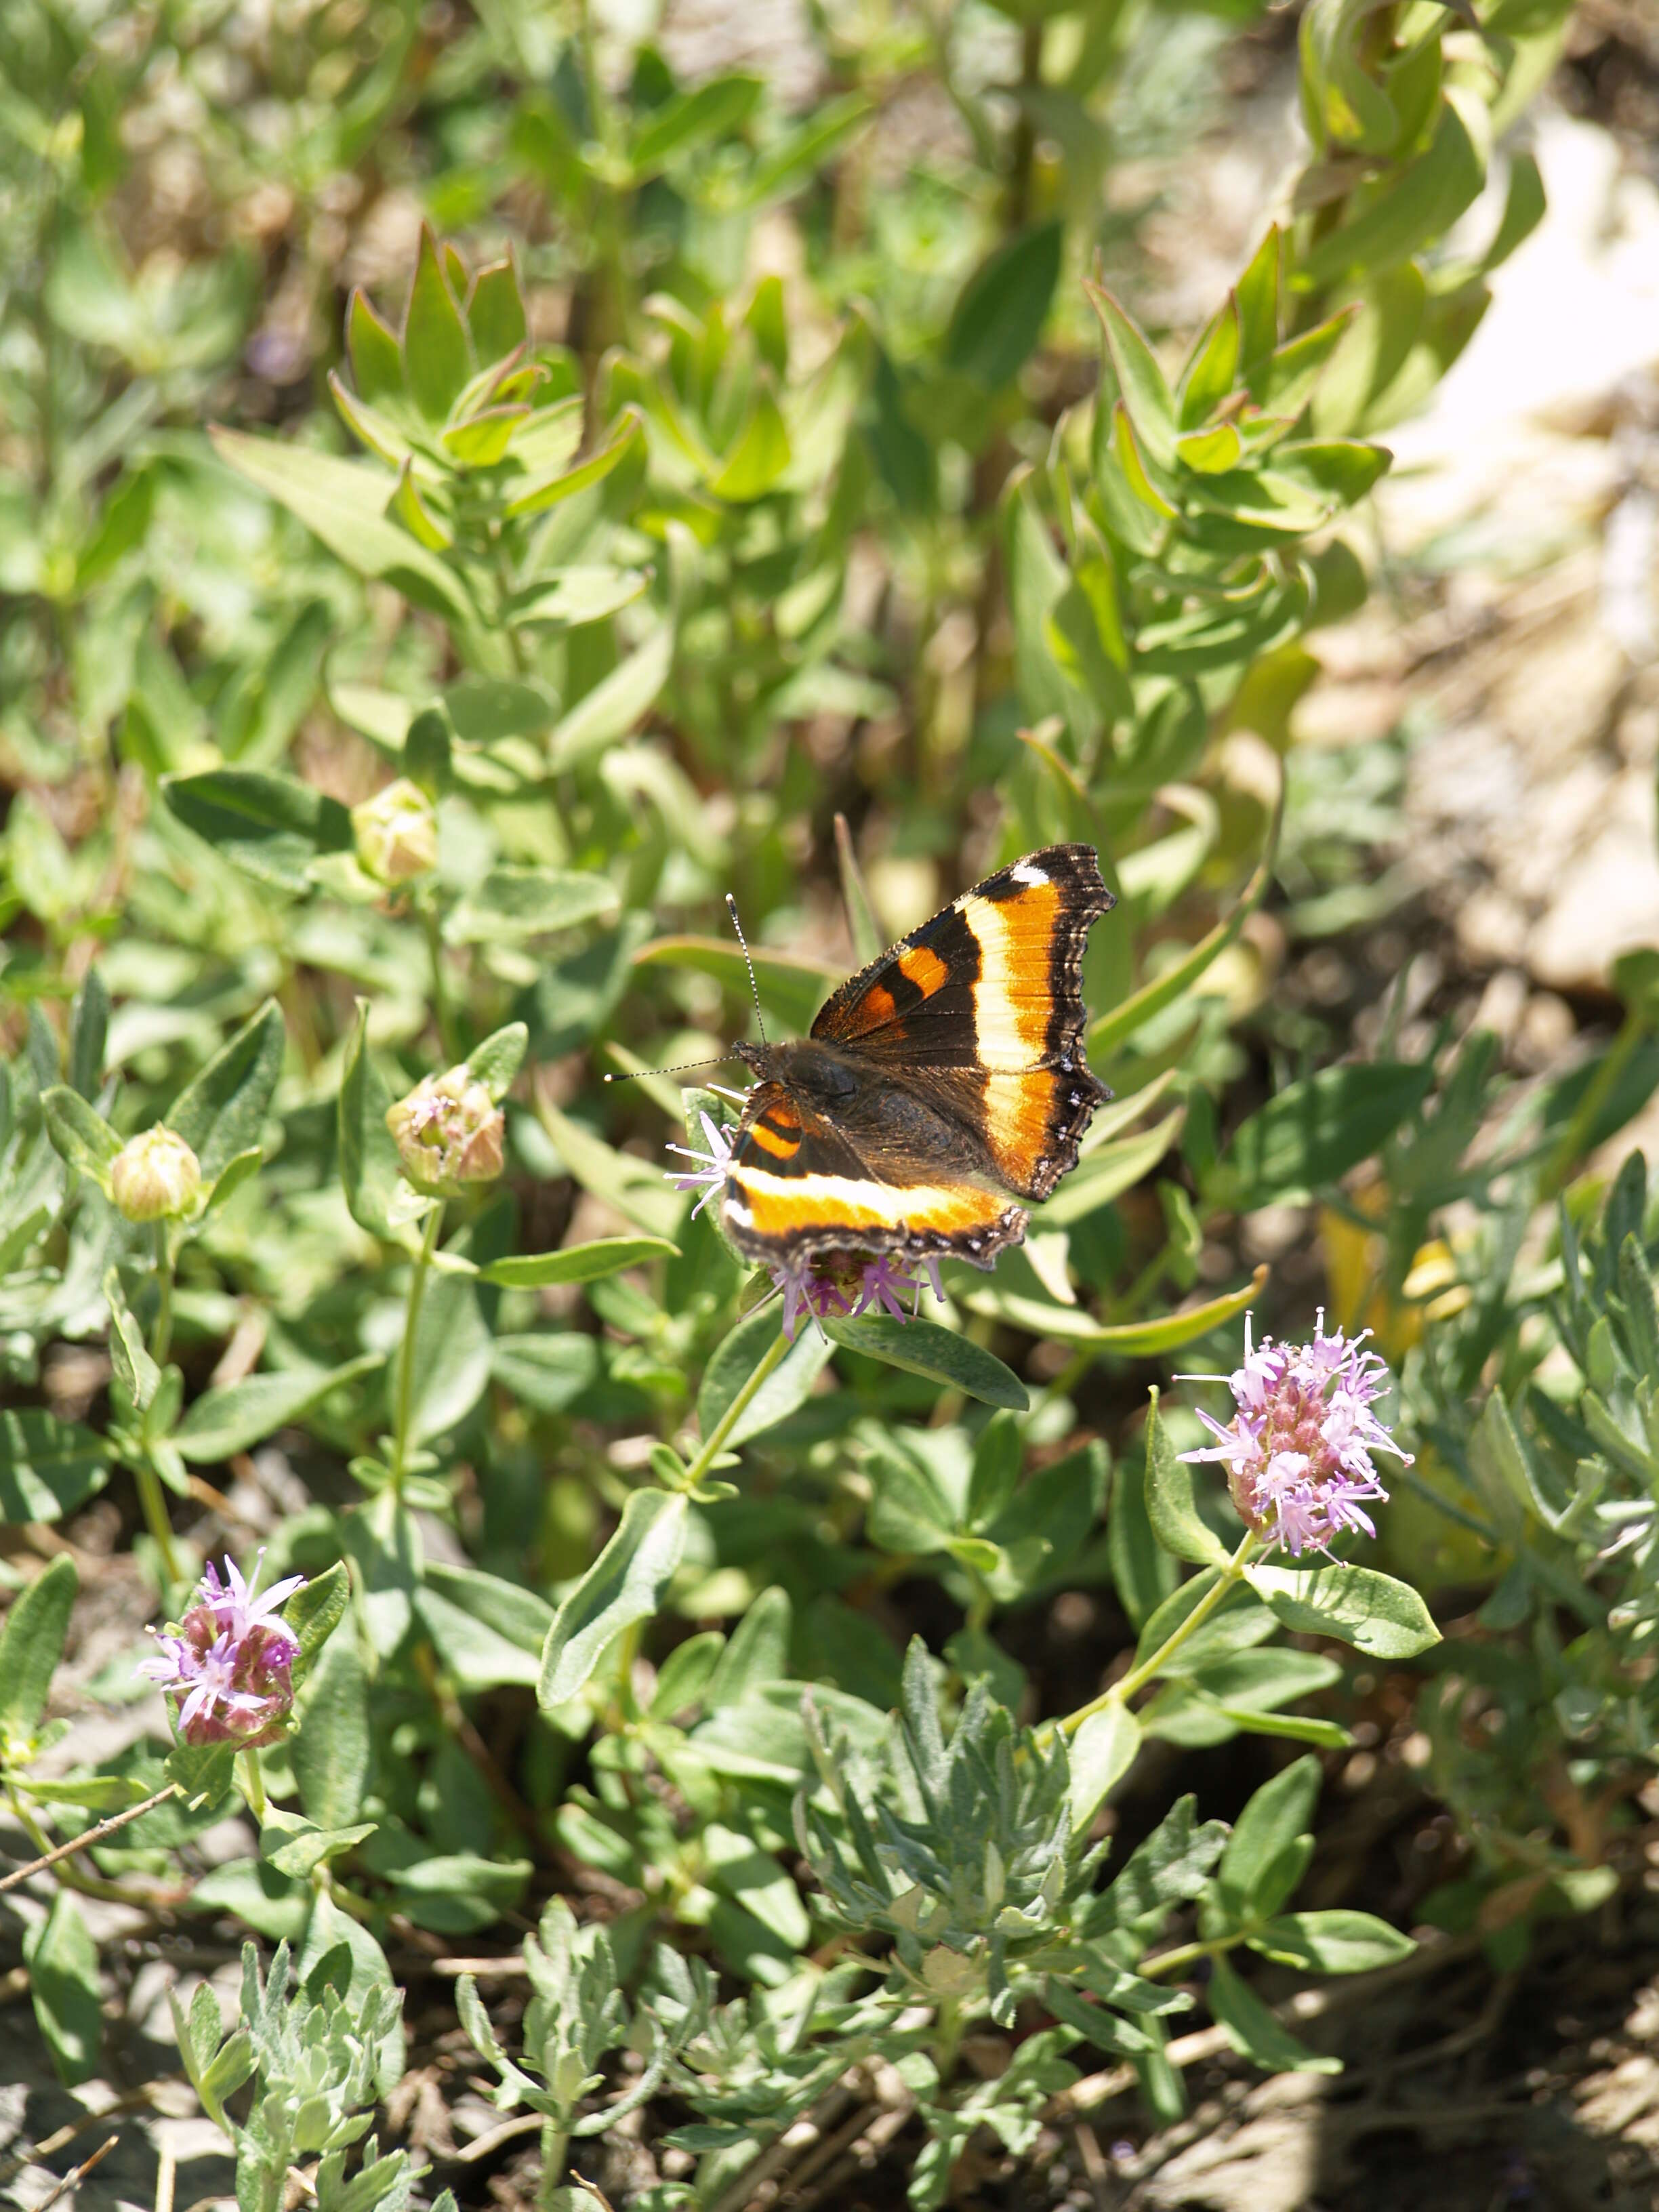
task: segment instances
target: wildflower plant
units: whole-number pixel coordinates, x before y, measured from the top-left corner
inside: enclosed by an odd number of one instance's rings
[[[983,84],[970,12],[812,19],[829,98],[799,111],[745,70],[684,82],[663,47],[615,23],[486,11],[439,52],[411,17],[217,24],[0,26],[0,264],[19,302],[0,355],[0,659],[18,696],[0,711],[0,1020],[1,1774],[34,2018],[66,2081],[98,2072],[106,1989],[83,1898],[137,1911],[173,1946],[258,1938],[229,2034],[200,1990],[176,2023],[185,2071],[235,2147],[243,2203],[276,2206],[295,2164],[327,2212],[415,2203],[421,2173],[374,2117],[412,2060],[452,2080],[441,1960],[487,1958],[453,2010],[526,2136],[542,2203],[726,2206],[789,2166],[795,2124],[856,2086],[922,2116],[897,2151],[915,2203],[941,2203],[975,2139],[1024,2160],[1097,2057],[1129,2064],[1153,2120],[1183,2099],[1169,2029],[1200,2003],[1255,2064],[1328,2067],[1269,2007],[1257,1960],[1310,1978],[1388,1964],[1410,1941],[1358,1897],[1299,1907],[1326,1759],[1350,1746],[1354,1661],[1426,1691],[1441,1787],[1466,1815],[1479,1894],[1594,1872],[1645,1759],[1653,1224],[1629,1175],[1601,1216],[1574,1176],[1659,1084],[1648,1003],[1490,1153],[1491,1051],[1295,1036],[1303,1072],[1246,1104],[1232,1079],[1285,1048],[1250,922],[1320,772],[1249,785],[1223,735],[1247,725],[1288,750],[1308,632],[1364,594],[1346,525],[1389,461],[1379,435],[1455,359],[1538,204],[1536,169],[1501,138],[1565,19],[1561,0],[1453,16],[1311,0],[1302,26],[1309,167],[1184,348],[1143,328],[1133,242],[1098,210],[1133,61],[1181,20],[1159,3],[1076,39],[1066,9],[1030,8]],[[765,1016],[801,1034],[832,985],[979,867],[1062,838],[1094,845],[1120,903],[1085,966],[1089,1060],[1113,1085],[1077,1164],[993,1273],[851,1251],[753,1275],[718,1228],[734,1103],[655,1072],[728,1046],[749,1008],[744,962],[708,917],[742,884]],[[1452,1686],[1484,1667],[1384,1561],[1401,1501],[1440,1468],[1467,1474],[1509,1737],[1501,1780],[1466,1753]],[[94,1507],[161,1623],[145,1742],[77,1760],[71,1716],[131,1686],[135,1651],[86,1684],[81,1516]],[[1249,1216],[1306,1200],[1385,1259],[1307,1335],[1281,1286],[1236,1261]],[[196,112],[205,239],[258,243],[128,260],[127,214],[168,202],[177,111],[220,70],[251,93]],[[1473,1196],[1492,1282],[1399,1342],[1389,1320],[1416,1258]],[[1229,1832],[1176,1783],[1148,1814],[1146,1777],[1237,1739],[1244,1802]],[[1570,1841],[1540,1858],[1523,1708],[1559,1729]],[[1064,1692],[1029,1625],[1066,1596],[1093,1622]],[[904,88],[926,80],[963,133],[913,162]],[[432,218],[392,272],[375,207],[390,179]],[[1504,211],[1484,247],[1447,236],[1489,178]],[[1534,1276],[1537,1202],[1562,1196],[1564,1228]],[[357,275],[334,362],[334,289],[347,238]],[[1178,1369],[1237,1362],[1231,1407]],[[440,2176],[476,2197],[500,2144]]]

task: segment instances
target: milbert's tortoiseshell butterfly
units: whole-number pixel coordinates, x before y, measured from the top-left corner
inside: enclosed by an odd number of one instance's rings
[[[1024,1235],[1029,1216],[1012,1199],[1043,1200],[1073,1165],[1095,1107],[1109,1096],[1085,1063],[1081,968],[1091,925],[1115,905],[1090,846],[1049,846],[977,884],[842,986],[817,1014],[807,1041],[735,1048],[757,1078],[734,1140],[719,1203],[729,1241],[752,1261],[795,1270],[824,1253],[860,1249],[916,1258],[951,1255],[985,1268]]]

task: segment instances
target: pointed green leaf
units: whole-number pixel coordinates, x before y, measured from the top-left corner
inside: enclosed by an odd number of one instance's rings
[[[826,1321],[825,1332],[835,1344],[928,1379],[990,1405],[1024,1411],[1030,1401],[1024,1387],[1000,1359],[970,1340],[937,1323],[920,1319],[901,1323],[887,1316]]]
[[[1142,332],[1111,294],[1103,287],[1089,282],[1085,288],[1102,323],[1112,376],[1138,441],[1156,466],[1170,467],[1175,461],[1176,423],[1176,407],[1164,375]]]
[[[167,1125],[196,1151],[204,1179],[215,1182],[234,1158],[258,1147],[276,1091],[286,1044],[286,1031],[281,1011],[275,1000],[267,1000],[180,1093],[166,1115]]]
[[[1334,1637],[1378,1658],[1410,1657],[1440,1641],[1440,1634],[1421,1596],[1410,1586],[1373,1569],[1335,1564],[1308,1572],[1255,1565],[1245,1569],[1247,1580],[1285,1626],[1301,1632]]]
[[[475,366],[466,330],[441,262],[436,241],[429,227],[423,226],[414,279],[406,313],[403,349],[404,369],[411,395],[428,422],[441,425],[472,374]]]
[[[592,1281],[661,1257],[679,1257],[678,1248],[664,1238],[651,1237],[605,1238],[545,1253],[511,1255],[486,1264],[479,1270],[482,1279],[509,1288],[534,1288],[553,1284],[577,1284]]]
[[[251,769],[220,769],[190,776],[163,776],[161,787],[168,806],[177,818],[239,870],[265,886],[300,897],[310,888],[309,867],[320,854],[350,851],[353,839],[349,812],[338,801],[291,777]]]
[[[110,1188],[109,1168],[121,1149],[121,1139],[78,1091],[64,1085],[54,1085],[42,1093],[40,1103],[47,1132],[54,1148],[69,1165],[94,1182],[107,1195]]]
[[[998,246],[967,279],[953,311],[943,344],[943,364],[952,374],[969,379],[989,392],[998,391],[1012,380],[1036,347],[1059,281],[1063,251],[1064,225],[1057,216],[1020,233]]]
[[[544,1711],[568,1703],[586,1685],[606,1646],[626,1627],[654,1613],[678,1562],[684,1544],[689,1502],[685,1496],[652,1490],[630,1494],[617,1528],[597,1559],[559,1606],[544,1647],[538,1697]]]
[[[1176,1557],[1201,1565],[1223,1565],[1227,1559],[1226,1548],[1200,1516],[1194,1502],[1194,1469],[1176,1455],[1159,1411],[1158,1391],[1152,1389],[1146,1434],[1147,1506],[1152,1529],[1159,1542]]]
[[[39,1729],[54,1673],[62,1657],[70,1610],[78,1589],[78,1578],[71,1559],[59,1554],[14,1598],[0,1627],[0,1751],[8,1737],[30,1739]]]

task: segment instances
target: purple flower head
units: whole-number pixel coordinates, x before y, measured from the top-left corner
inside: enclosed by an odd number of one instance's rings
[[[1369,1330],[1351,1340],[1340,1330],[1326,1334],[1322,1308],[1311,1342],[1303,1346],[1275,1344],[1270,1337],[1255,1348],[1247,1316],[1243,1364],[1228,1379],[1237,1411],[1224,1427],[1206,1413],[1199,1414],[1216,1441],[1182,1457],[1224,1465],[1231,1498],[1249,1528],[1297,1557],[1309,1549],[1328,1552],[1332,1538],[1348,1528],[1376,1535],[1364,1504],[1388,1499],[1370,1455],[1381,1449],[1410,1464],[1370,1406],[1387,1385],[1388,1371],[1380,1356],[1362,1348]]]
[[[289,1577],[256,1595],[262,1552],[250,1583],[227,1556],[223,1576],[209,1562],[181,1622],[156,1636],[157,1655],[141,1662],[137,1671],[179,1698],[178,1723],[180,1739],[193,1745],[228,1742],[250,1749],[277,1740],[293,1702],[292,1666],[300,1649],[292,1631],[274,1613],[304,1582],[303,1577]]]
[[[793,1343],[804,1315],[820,1327],[824,1317],[855,1318],[869,1311],[884,1313],[902,1324],[915,1319],[922,1289],[929,1287],[937,1301],[945,1302],[937,1258],[904,1259],[892,1254],[872,1255],[849,1252],[833,1252],[794,1268],[772,1262],[769,1273],[784,1297],[783,1333]],[[908,1312],[902,1300],[910,1300]]]
[[[693,1219],[720,1189],[726,1178],[733,1147],[735,1130],[720,1127],[706,1110],[700,1113],[701,1124],[709,1150],[705,1153],[676,1144],[669,1144],[665,1149],[698,1164],[691,1170],[667,1170],[665,1175],[678,1190],[687,1191],[702,1187],[704,1194],[693,1209]]]

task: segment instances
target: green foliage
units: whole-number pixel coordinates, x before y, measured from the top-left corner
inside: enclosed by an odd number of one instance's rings
[[[280,2203],[301,2162],[327,2212],[412,2203],[421,2170],[368,2132],[406,2053],[388,1954],[414,1931],[524,1960],[521,2017],[494,1978],[461,1978],[456,2008],[506,2110],[540,2119],[544,2205],[589,2203],[571,2148],[647,2103],[690,2175],[639,2201],[712,2207],[849,2069],[880,2063],[923,2120],[908,2183],[921,2207],[986,2129],[1024,2157],[1090,2051],[1132,2065],[1149,2112],[1169,2118],[1183,2095],[1166,2027],[1198,1962],[1215,2021],[1269,2070],[1334,2063],[1297,2041],[1251,1978],[1367,1972],[1408,1940],[1346,1904],[1302,1911],[1320,1766],[1350,1741],[1349,1656],[1426,1675],[1436,1783],[1479,1838],[1475,1873],[1442,1917],[1470,1922],[1494,1888],[1530,1882],[1527,1911],[1581,1905],[1604,1873],[1602,1811],[1650,1762],[1658,1261],[1645,1185],[1628,1170],[1593,1224],[1577,1166],[1659,1083],[1643,976],[1598,1064],[1512,1103],[1480,1039],[1360,1060],[1293,1030],[1248,985],[1247,922],[1317,839],[1317,771],[1291,757],[1278,795],[1240,788],[1217,740],[1284,726],[1313,626],[1353,610],[1365,580],[1337,534],[1389,464],[1376,434],[1431,391],[1479,321],[1488,276],[1539,211],[1525,155],[1494,155],[1565,9],[1480,12],[1478,42],[1452,14],[1316,0],[1304,12],[1300,80],[1312,151],[1282,228],[1183,349],[1138,313],[1133,240],[1101,215],[1110,162],[1177,144],[1194,118],[1142,94],[1150,58],[1191,20],[1164,6],[1082,11],[1023,0],[1018,78],[988,84],[969,11],[841,13],[811,31],[833,94],[801,112],[745,70],[682,82],[655,44],[487,10],[431,52],[417,10],[248,33],[246,100],[217,104],[198,130],[216,234],[264,242],[213,257],[192,243],[133,264],[122,242],[163,83],[214,82],[229,34],[161,10],[118,39],[28,5],[0,26],[0,1514],[21,1536],[106,1492],[155,1592],[154,1617],[180,1612],[198,1565],[185,1533],[246,1468],[285,1460],[300,1510],[270,1510],[271,1572],[301,1574],[294,1732],[254,1760],[200,1743],[44,1779],[76,1578],[54,1558],[14,1598],[0,1635],[0,1779],[41,1851],[173,1784],[177,1795],[43,1875],[26,1959],[36,2017],[68,2081],[98,2063],[98,1954],[72,1890],[87,1881],[142,1905],[170,1868],[186,1903],[277,1947],[229,2033],[199,1988],[175,2018],[202,2108],[234,2141],[244,2212]],[[1089,1051],[1119,1096],[1096,1115],[1078,1164],[993,1276],[946,1262],[942,1302],[801,1326],[674,1184],[662,1146],[730,1106],[673,1079],[745,1032],[744,957],[714,918],[735,884],[762,1012],[802,1031],[839,975],[987,867],[1055,839],[1085,841],[1120,896],[1088,949]],[[1170,1366],[1230,1364],[1266,1271],[1211,1262],[1237,1216],[1317,1201],[1340,1319],[1376,1313],[1429,1474],[1459,1484],[1455,1510],[1486,1547],[1483,1639],[1439,1642],[1407,1583],[1346,1556],[1291,1563],[1243,1529],[1170,1389]],[[430,216],[398,282],[351,290],[324,406],[305,408],[306,348],[337,313],[340,210],[392,181]],[[1126,1844],[1110,1844],[1145,1744],[1160,1759],[1246,1735],[1266,1775],[1231,1830],[1180,1797]],[[1063,1591],[1091,1594],[1099,1692],[1070,1712],[1028,1673],[1028,1616]],[[134,1224],[113,1204],[110,1167],[159,1124],[197,1156],[201,1192],[173,1217]],[[966,150],[932,150],[892,179],[896,88],[932,75]],[[1456,1217],[1464,1297],[1422,1323],[1419,1256]],[[409,1146],[441,1096],[465,1110],[465,1172],[431,1176]],[[1489,246],[1454,259],[1447,234],[1506,157],[1505,208]],[[1536,1209],[1565,1192],[1558,1265],[1518,1275]],[[204,1867],[198,1838],[246,1809],[254,1854]],[[1504,1725],[1477,1759],[1459,1724],[1472,1682]],[[1001,2064],[963,2063],[963,2036],[995,2039]]]

